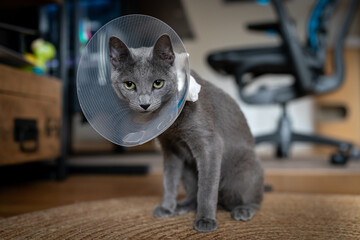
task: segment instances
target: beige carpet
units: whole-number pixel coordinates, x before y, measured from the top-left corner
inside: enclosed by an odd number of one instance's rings
[[[4,219],[0,219],[0,239],[328,239],[360,239],[360,196],[348,195],[317,195],[268,193],[265,197],[262,208],[250,222],[237,222],[231,219],[230,214],[224,211],[218,211],[217,217],[218,223],[218,230],[211,233],[199,233],[193,230],[192,224],[196,213],[191,213],[167,219],[156,219],[152,217],[152,208],[161,201],[159,197],[142,197],[113,199],[101,201],[82,203],[31,213]]]

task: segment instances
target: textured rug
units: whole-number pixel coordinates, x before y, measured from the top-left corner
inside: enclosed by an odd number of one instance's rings
[[[342,195],[285,194],[269,193],[265,197],[262,207],[250,222],[237,222],[232,219],[229,212],[219,210],[217,214],[218,230],[210,233],[199,233],[192,229],[195,213],[191,213],[167,219],[156,219],[152,217],[152,208],[160,202],[160,197],[142,197],[113,199],[101,201],[80,203],[17,216],[0,220],[0,239],[327,239],[360,239],[360,196]]]

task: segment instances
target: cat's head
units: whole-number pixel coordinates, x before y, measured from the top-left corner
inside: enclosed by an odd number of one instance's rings
[[[117,37],[111,37],[109,40],[109,45],[110,61],[112,65],[111,76],[112,86],[118,97],[128,102],[131,109],[138,112],[145,113],[150,113],[156,111],[176,94],[177,88],[177,76],[174,67],[175,56],[170,39],[168,35],[162,35],[158,39],[153,47],[129,48]]]

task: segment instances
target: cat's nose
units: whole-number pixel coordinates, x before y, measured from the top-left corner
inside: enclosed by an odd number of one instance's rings
[[[150,105],[151,104],[141,104],[140,106],[145,110],[147,110]]]

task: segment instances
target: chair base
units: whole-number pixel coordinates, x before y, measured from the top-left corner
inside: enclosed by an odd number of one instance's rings
[[[277,129],[274,133],[255,137],[256,144],[266,142],[270,142],[275,144],[277,149],[276,156],[280,158],[288,158],[292,143],[297,142],[303,142],[319,144],[333,146],[338,148],[338,152],[333,154],[330,159],[332,164],[345,164],[350,157],[358,157],[358,150],[354,147],[352,143],[340,140],[330,138],[323,136],[312,134],[311,135],[293,132],[291,127],[291,123],[289,118],[286,112],[286,104],[283,105],[282,115],[279,120]]]

